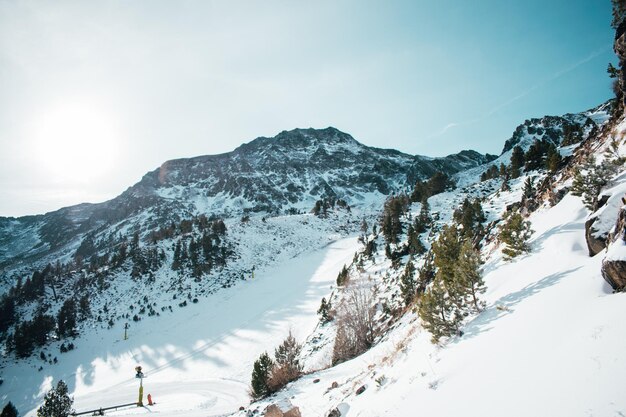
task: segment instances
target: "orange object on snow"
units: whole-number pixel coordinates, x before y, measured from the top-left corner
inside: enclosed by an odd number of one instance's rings
[[[153,405],[151,394],[148,394],[147,398],[148,402],[148,406],[149,404],[150,406]]]

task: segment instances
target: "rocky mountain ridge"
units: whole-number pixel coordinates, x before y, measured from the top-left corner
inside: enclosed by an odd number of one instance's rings
[[[441,158],[413,156],[393,150],[379,149],[363,145],[347,134],[333,128],[319,129],[298,129],[283,132],[272,138],[260,137],[228,153],[167,161],[159,168],[146,174],[140,181],[112,200],[98,204],[81,204],[41,215],[16,218],[0,218],[0,270],[19,264],[27,264],[76,243],[82,236],[112,227],[119,229],[131,227],[145,232],[156,229],[164,224],[202,214],[212,217],[234,217],[254,212],[282,213],[288,210],[293,213],[311,210],[317,200],[328,198],[345,200],[350,206],[372,205],[377,208],[387,195],[408,190],[417,179],[427,178],[437,171],[442,171],[450,175],[465,169],[478,166],[494,158],[489,155],[482,155],[471,150]]]

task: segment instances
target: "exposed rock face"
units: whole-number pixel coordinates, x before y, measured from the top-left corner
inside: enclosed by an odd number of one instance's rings
[[[616,257],[611,255],[611,249],[616,249],[613,246],[609,251],[609,253],[603,262],[601,272],[603,277],[615,291],[622,291],[626,290],[626,261],[619,259],[619,255]],[[621,245],[624,240],[626,228],[626,208],[622,207],[619,212],[617,218],[616,223],[611,234],[608,236],[608,242],[612,242],[611,245]]]
[[[426,179],[439,170],[449,175],[490,162],[496,157],[467,151],[441,158],[409,155],[395,150],[374,148],[363,145],[347,134],[330,127],[325,129],[298,129],[282,132],[273,138],[260,137],[228,153],[167,161],[159,168],[146,174],[140,181],[112,200],[98,204],[85,204],[64,208],[44,215],[15,218],[0,218],[0,273],[4,267],[24,260],[35,261],[50,253],[71,245],[84,234],[126,222],[131,229],[138,225],[141,230],[152,230],[166,224],[200,214],[233,217],[249,212],[277,213],[289,210],[310,210],[319,198],[341,198],[354,207],[376,195],[382,201],[388,194],[407,191],[419,179]]]
[[[593,257],[594,256],[602,251],[606,248],[607,242],[606,236],[602,237],[594,236],[598,231],[592,227],[597,218],[592,218],[587,220],[585,224],[585,235],[588,248],[589,256]]]
[[[619,66],[621,71],[621,75],[619,81],[619,89],[621,92],[621,97],[623,101],[626,100],[626,73],[625,69],[626,65],[626,20],[620,24],[616,30],[614,45],[614,51],[619,59]]]
[[[603,277],[611,286],[615,291],[622,291],[626,290],[626,261],[616,260],[605,260],[602,265],[601,271]]]

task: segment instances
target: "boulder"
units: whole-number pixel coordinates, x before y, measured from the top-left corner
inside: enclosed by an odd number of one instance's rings
[[[623,291],[626,289],[626,261],[618,260],[605,260],[602,265],[601,272],[603,277],[616,292]]]
[[[300,411],[298,407],[294,407],[283,414],[283,417],[301,417],[301,415]]]
[[[284,413],[282,411],[276,404],[272,404],[266,408],[264,413],[264,417],[284,417]]]
[[[585,226],[585,234],[589,255],[592,257],[599,253],[606,248],[607,242],[606,236],[597,237],[593,235],[599,231],[595,229],[594,230],[593,225],[597,219],[597,216],[586,221]]]
[[[334,409],[330,411],[327,417],[341,417],[341,412],[337,409],[339,408],[334,408]]]

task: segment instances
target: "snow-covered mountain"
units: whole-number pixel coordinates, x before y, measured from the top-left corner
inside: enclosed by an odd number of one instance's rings
[[[143,234],[167,224],[202,214],[211,217],[230,218],[256,212],[271,214],[309,212],[319,199],[342,199],[352,206],[378,207],[387,195],[410,189],[417,179],[427,178],[437,171],[453,174],[462,170],[480,165],[495,157],[467,150],[442,158],[413,156],[393,150],[372,148],[359,143],[349,135],[332,128],[320,129],[298,129],[283,132],[272,138],[260,137],[228,153],[167,161],[159,168],[146,174],[140,181],[112,200],[99,204],[81,204],[42,215],[17,218],[0,218],[0,273],[16,266],[51,262],[85,235],[111,228],[138,228]]]
[[[23,414],[31,415],[57,380],[67,381],[78,412],[136,401],[135,365],[142,365],[148,378],[142,383],[158,404],[149,408],[134,407],[107,411],[107,415],[159,414],[170,416],[264,415],[297,407],[302,416],[354,416],[415,415],[417,408],[429,415],[618,415],[626,406],[616,382],[626,372],[624,328],[615,318],[626,314],[622,294],[613,294],[608,282],[624,267],[623,220],[624,166],[603,187],[603,204],[590,214],[570,190],[581,161],[593,154],[600,163],[608,150],[625,157],[624,135],[626,122],[607,104],[580,114],[532,119],[519,126],[498,158],[467,150],[444,158],[430,158],[368,147],[336,129],[297,129],[269,138],[259,138],[226,154],[168,161],[109,203],[78,205],[40,216],[0,219],[0,255],[5,289],[16,299],[16,319],[6,324],[3,341],[14,347],[0,359],[0,399],[13,402]],[[478,199],[484,213],[478,245],[485,264],[481,270],[487,286],[485,311],[465,317],[461,333],[433,346],[414,309],[403,304],[402,277],[410,261],[419,269],[426,263],[430,249],[444,227],[458,221],[454,214],[466,199]],[[338,321],[320,321],[316,313],[324,296],[338,312],[356,290],[367,292],[376,331],[371,350],[332,367]],[[290,331],[304,345],[300,356],[306,375],[266,399],[250,403],[249,392],[252,365],[263,351],[271,353]],[[77,335],[59,335],[59,324],[29,353],[16,357],[15,339],[19,326],[43,314],[58,318],[69,299],[77,302]],[[554,173],[543,168],[523,170],[518,178],[499,177],[480,180],[492,165],[509,165],[514,145],[526,151],[542,138],[555,145],[562,159]],[[458,187],[428,196],[432,221],[418,236],[426,251],[409,255],[409,228],[423,211],[422,203],[400,197],[438,171],[452,175]],[[522,211],[532,223],[531,253],[512,261],[504,260],[498,230],[507,211]],[[386,199],[393,195],[406,203],[397,242],[388,242],[381,212]],[[601,236],[610,253],[588,258],[589,235]],[[337,285],[336,277],[345,265],[349,284]],[[564,391],[574,399],[564,406],[560,398]],[[130,338],[124,339],[124,323],[130,323]],[[595,217],[593,234],[584,224]],[[521,391],[534,401],[517,401]],[[567,372],[577,363],[575,378]],[[588,389],[587,381],[593,381],[597,389]]]

